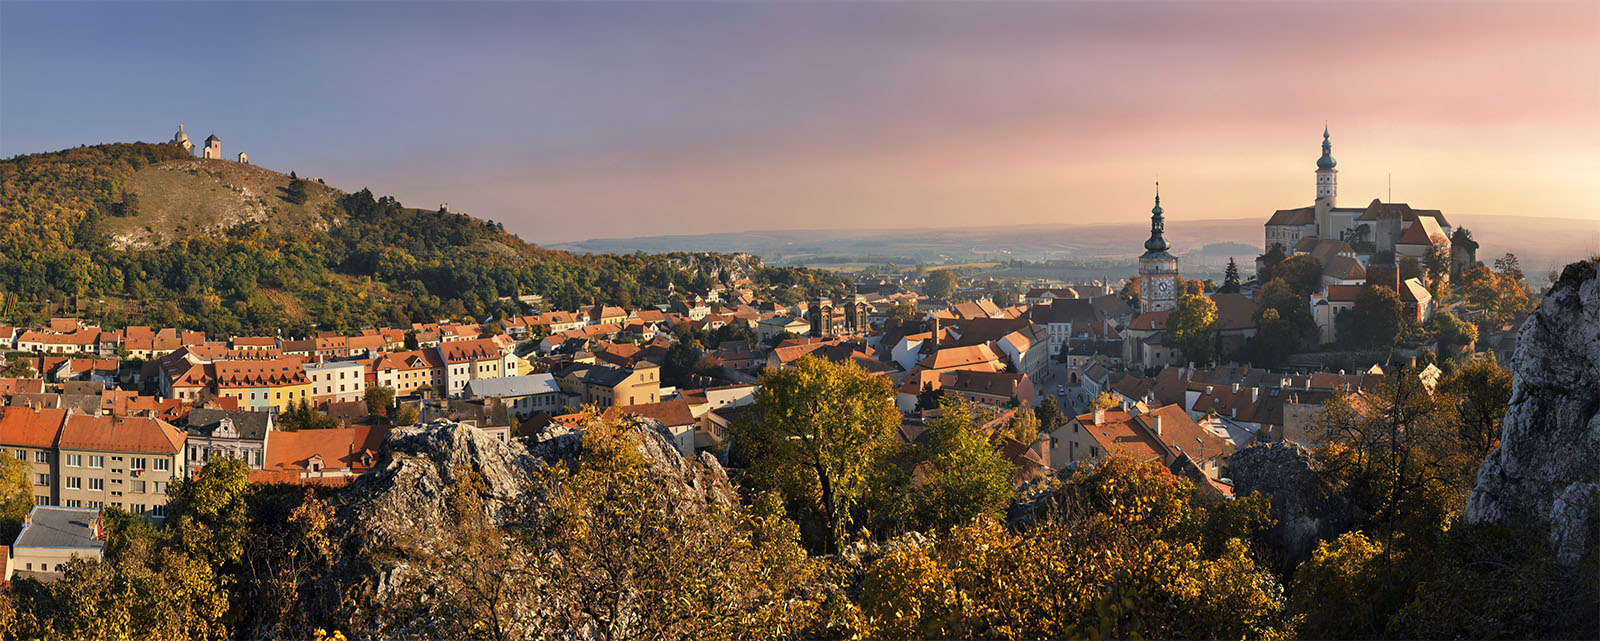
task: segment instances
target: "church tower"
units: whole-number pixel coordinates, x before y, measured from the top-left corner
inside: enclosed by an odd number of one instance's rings
[[[203,157],[207,159],[216,159],[220,160],[222,158],[221,153],[220,139],[213,134],[204,141],[205,146],[203,150]]]
[[[1183,282],[1178,270],[1176,257],[1169,253],[1171,245],[1164,237],[1164,213],[1159,201],[1159,183],[1156,185],[1155,205],[1152,210],[1150,238],[1144,244],[1146,251],[1139,259],[1140,295],[1140,312],[1145,313],[1171,310],[1176,308],[1177,299],[1182,292]]]
[[[189,139],[185,131],[183,126],[180,121],[180,125],[179,129],[172,139],[172,143],[182,146],[186,152],[192,153],[193,144]]]
[[[1336,206],[1337,189],[1336,184],[1336,161],[1331,155],[1331,145],[1328,128],[1325,124],[1322,154],[1317,161],[1316,180],[1315,220],[1317,227],[1317,235],[1321,238],[1335,238],[1331,225],[1329,212]]]

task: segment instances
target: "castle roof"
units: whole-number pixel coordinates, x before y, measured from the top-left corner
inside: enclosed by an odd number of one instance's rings
[[[1284,209],[1275,211],[1271,218],[1267,221],[1266,225],[1307,225],[1314,224],[1314,207],[1310,206],[1293,209]]]

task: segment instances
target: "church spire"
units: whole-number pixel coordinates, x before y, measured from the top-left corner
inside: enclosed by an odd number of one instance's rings
[[[1322,145],[1322,154],[1317,163],[1318,171],[1330,171],[1335,169],[1336,165],[1336,161],[1331,155],[1331,145],[1329,131],[1325,122],[1324,138]]]
[[[1151,226],[1151,235],[1144,245],[1147,251],[1146,255],[1165,252],[1171,248],[1170,244],[1164,237],[1164,211],[1160,205],[1159,186],[1159,180],[1156,184],[1155,203],[1152,209]]]

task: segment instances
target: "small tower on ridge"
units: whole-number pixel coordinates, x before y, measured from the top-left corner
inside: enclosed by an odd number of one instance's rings
[[[222,159],[220,143],[220,139],[213,134],[204,141],[203,157],[207,159]]]

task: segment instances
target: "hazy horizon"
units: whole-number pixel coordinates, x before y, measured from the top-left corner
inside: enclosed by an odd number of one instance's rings
[[[1600,4],[1594,3],[715,3],[50,3],[0,2],[0,157],[115,141],[165,141],[182,121],[195,141],[217,133],[227,158],[242,150],[264,167],[324,178],[332,186],[392,194],[411,207],[439,205],[500,222],[529,241],[550,244],[605,238],[798,229],[943,228],[1134,222],[1148,216],[1153,181],[1159,176],[1168,217],[1201,220],[1265,219],[1275,209],[1308,205],[1325,120],[1339,161],[1340,205],[1391,199],[1455,214],[1547,216],[1600,222],[1590,202],[1600,182]],[[77,33],[70,48],[53,38]]]

